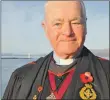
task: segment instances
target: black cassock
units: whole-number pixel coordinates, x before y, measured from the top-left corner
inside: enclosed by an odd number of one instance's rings
[[[37,99],[44,99],[51,94],[50,91],[50,86],[48,76],[49,65],[51,61],[53,53],[52,51],[51,53],[46,56],[39,59],[33,63],[28,64],[15,70],[12,74],[3,96],[3,99],[33,99],[33,95],[37,95]],[[109,78],[110,80],[109,73],[109,61],[107,60],[100,59],[94,55],[85,47],[84,47],[79,57],[75,68],[76,68],[71,82],[64,95],[62,99],[82,99],[79,93],[84,86],[84,83],[81,82],[80,75],[81,74],[86,72],[90,72],[94,80],[93,81],[91,84],[92,86],[92,88],[95,92],[97,96],[96,99],[109,99]],[[43,86],[43,90],[39,93],[37,89],[38,89],[39,86]]]

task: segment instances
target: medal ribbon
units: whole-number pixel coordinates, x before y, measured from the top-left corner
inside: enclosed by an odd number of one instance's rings
[[[71,82],[73,74],[74,74],[74,68],[70,70],[69,73],[64,80],[58,91],[57,90],[55,80],[55,75],[49,71],[48,70],[50,84],[52,90],[56,98],[57,99],[61,99],[66,91]]]

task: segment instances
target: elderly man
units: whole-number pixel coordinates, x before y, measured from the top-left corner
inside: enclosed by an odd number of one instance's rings
[[[40,99],[94,99],[92,100],[99,99],[109,99],[109,61],[102,59],[101,59],[90,52],[84,45],[85,38],[87,33],[86,28],[86,19],[87,21],[85,9],[83,1],[79,0],[75,1],[48,1],[45,6],[45,18],[43,22],[42,23],[43,28],[44,28],[46,35],[50,42],[53,48],[53,52],[44,57],[43,57],[32,63],[27,64],[20,68],[19,68],[13,72],[3,97],[5,99],[35,99],[33,100]]]

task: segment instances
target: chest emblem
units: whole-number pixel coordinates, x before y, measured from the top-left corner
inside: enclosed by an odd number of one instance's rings
[[[90,99],[95,100],[97,96],[94,90],[95,89],[93,89],[91,84],[85,84],[85,86],[81,89],[79,93],[81,98],[84,99]]]
[[[92,84],[93,84],[92,81],[93,83],[93,78],[90,72],[86,72],[82,74],[80,74],[80,77],[81,81],[84,85],[84,87],[82,87],[79,93],[80,97],[85,100],[85,99],[90,100],[95,100],[97,97],[95,90],[94,91]]]

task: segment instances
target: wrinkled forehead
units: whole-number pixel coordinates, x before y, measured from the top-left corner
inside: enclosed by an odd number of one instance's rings
[[[75,6],[76,3],[79,7],[80,4],[80,7],[83,3],[83,1],[81,0],[75,0],[71,1],[47,1],[45,4],[45,8],[53,7],[52,8],[55,6],[58,6],[56,7],[61,6],[67,5],[65,6],[69,5],[67,6],[71,5]]]
[[[87,16],[85,14],[83,2],[82,2],[78,0],[74,0],[72,1],[50,1],[46,2],[45,7],[45,16],[47,16],[52,15],[52,14],[56,16],[56,15],[67,14],[72,13],[74,16],[75,14],[81,17],[83,16],[83,17]]]

